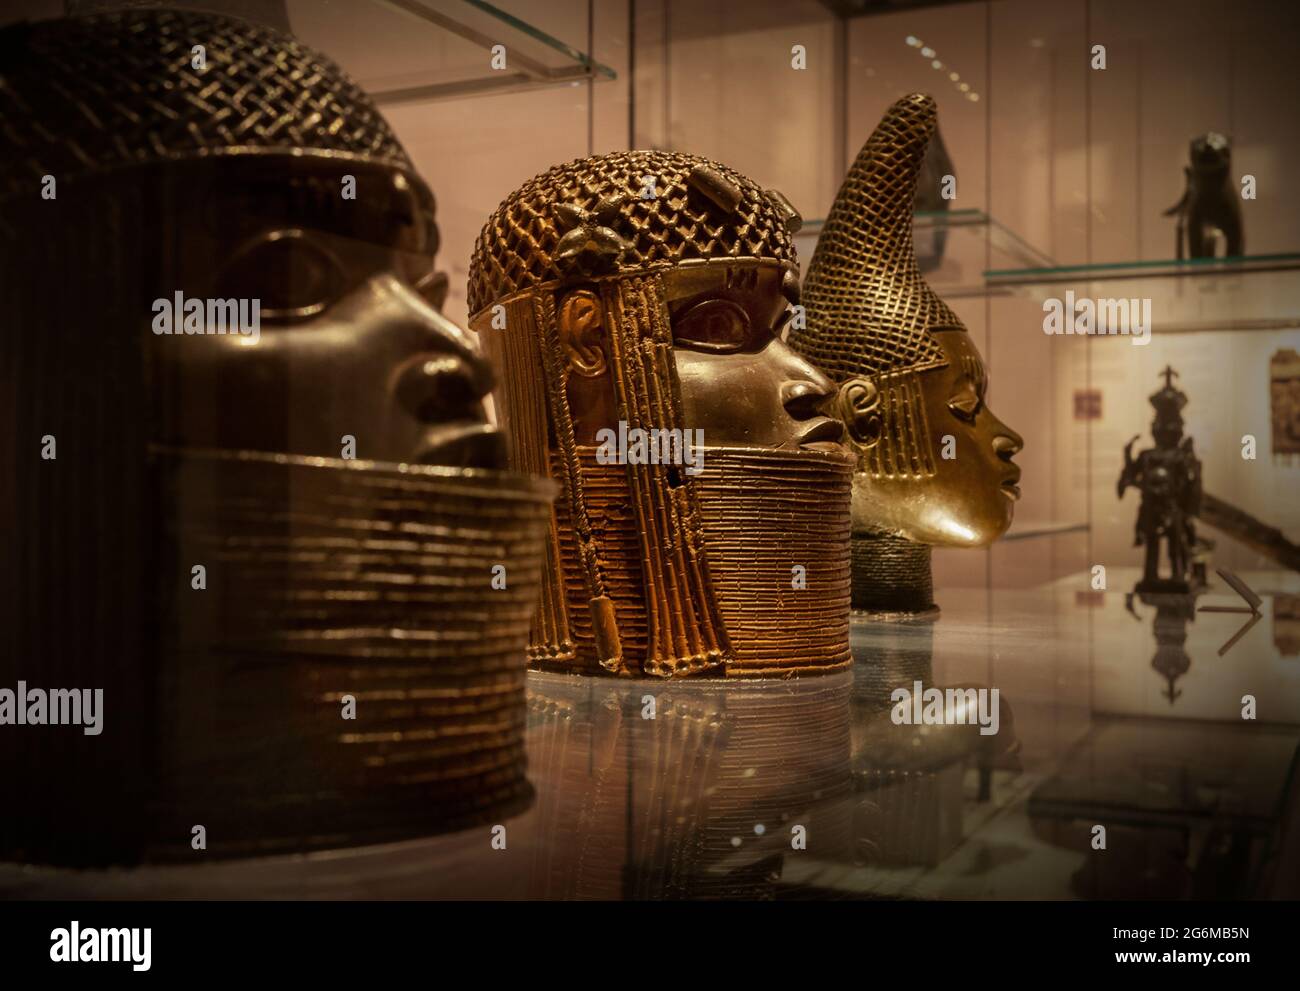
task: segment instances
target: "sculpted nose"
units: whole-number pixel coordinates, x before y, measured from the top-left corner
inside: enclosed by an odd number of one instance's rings
[[[828,378],[814,371],[816,378],[785,382],[781,388],[781,400],[784,407],[792,418],[796,420],[810,419],[821,414],[821,410],[835,393],[834,387]]]
[[[396,396],[401,406],[423,423],[436,423],[458,418],[481,418],[480,401],[490,387],[490,375],[460,356],[447,354],[437,355],[419,355],[405,362],[396,378]]]
[[[467,333],[437,311],[425,307],[418,316],[427,330],[428,343],[427,348],[430,352],[444,354],[455,362],[469,380],[469,386],[474,392],[475,398],[482,398],[490,392],[494,382],[491,365],[470,340]]]
[[[827,376],[778,339],[769,346],[769,352],[777,361],[781,373],[785,379],[780,389],[780,397],[782,404],[792,418],[798,420],[811,418],[820,414],[822,407],[837,394],[836,386]]]
[[[1016,454],[1023,449],[1024,444],[1021,436],[1010,429],[1004,426],[1005,433],[1000,433],[992,440],[993,448],[1000,459],[1009,463]]]
[[[484,419],[481,401],[492,389],[493,376],[490,364],[473,346],[462,331],[439,313],[424,305],[403,314],[420,345],[418,352],[402,364],[395,377],[395,393],[400,404],[422,422],[435,423],[453,419]]]
[[[411,458],[417,463],[495,469],[503,464],[505,453],[502,434],[488,420],[483,401],[493,383],[491,367],[484,359],[436,326],[428,326],[424,341],[424,350],[410,357],[396,368],[392,382],[393,398],[422,427]]]

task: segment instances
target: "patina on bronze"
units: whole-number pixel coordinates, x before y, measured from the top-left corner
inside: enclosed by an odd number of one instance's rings
[[[841,444],[842,426],[820,412],[834,386],[780,340],[800,287],[790,234],[799,217],[785,199],[720,164],[674,152],[631,150],[551,168],[509,196],[484,226],[472,259],[468,294],[472,324],[498,368],[498,409],[515,470],[551,475],[562,482],[542,599],[533,634],[532,661],[542,667],[631,675],[785,675],[848,665],[849,493],[851,462]],[[656,433],[702,430],[702,462],[612,463],[601,457],[602,431]]]
[[[838,407],[859,460],[853,486],[854,608],[880,613],[916,614],[933,609],[929,559],[930,546],[979,547],[997,539],[1010,525],[1021,470],[1011,462],[1024,442],[986,406],[987,378],[983,362],[962,322],[925,281],[918,268],[913,245],[913,206],[917,177],[936,126],[934,99],[914,93],[892,105],[855,160],[821,231],[805,282],[806,323],[792,327],[788,343],[839,383]]]
[[[8,318],[0,343],[0,383],[10,427],[0,433],[0,520],[10,545],[0,572],[0,624],[11,636],[0,683],[104,690],[104,732],[92,738],[69,726],[10,731],[0,755],[16,814],[0,817],[0,857],[85,865],[265,853],[386,840],[499,820],[529,804],[523,753],[525,648],[542,566],[553,484],[501,471],[502,447],[482,408],[491,373],[466,336],[428,304],[439,296],[433,198],[374,105],[334,64],[287,36],[233,17],[152,9],[16,26],[0,33],[0,287]],[[174,298],[258,303],[259,333],[217,333],[210,317],[161,333]]]

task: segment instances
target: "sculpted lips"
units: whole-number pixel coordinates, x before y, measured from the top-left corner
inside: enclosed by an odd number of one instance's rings
[[[808,447],[821,448],[829,446],[838,446],[843,439],[844,429],[840,421],[828,417],[820,416],[809,422],[799,437],[797,442],[800,447]]]
[[[431,428],[425,432],[416,461],[422,464],[441,465],[455,467],[469,467],[490,468],[499,465],[504,449],[502,435],[496,427],[486,422],[457,421]]]
[[[1021,476],[1021,471],[1019,467],[1013,466],[1013,471],[1001,482],[1000,487],[1001,491],[1013,501],[1020,499],[1021,491],[1018,484]]]

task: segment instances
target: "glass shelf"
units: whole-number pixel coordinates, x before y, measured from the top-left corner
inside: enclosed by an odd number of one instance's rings
[[[928,282],[943,298],[1014,296],[1041,302],[1073,290],[1076,298],[1152,299],[1153,331],[1167,333],[1210,331],[1274,331],[1300,328],[1300,252],[1228,258],[1168,259],[1062,266],[983,210],[970,209],[915,213],[914,230],[919,255],[941,233],[945,239],[939,265],[924,271]],[[806,270],[825,220],[806,220],[794,240]]]
[[[943,247],[936,266],[922,268],[927,280],[944,297],[982,296],[990,292],[983,277],[988,266],[1051,268],[1055,261],[981,209],[963,209],[946,211],[919,211],[914,216],[914,236],[919,256],[929,253],[940,239]],[[825,221],[820,219],[805,220],[795,240],[797,250],[805,265],[811,256]]]
[[[1023,523],[1015,520],[1001,539],[1004,542],[1088,532],[1091,524],[1085,522],[1043,521],[1027,521]]]
[[[1062,266],[1042,266],[1006,269],[989,269],[984,274],[989,283],[1008,286],[1031,285],[1049,282],[1072,282],[1085,279],[1091,281],[1173,276],[1201,277],[1262,272],[1288,271],[1300,269],[1300,252],[1239,257],[1145,260]]]
[[[290,25],[300,40],[331,55],[381,106],[509,91],[587,80],[613,80],[617,73],[583,52],[484,0],[367,0],[342,4],[311,0],[287,0]],[[497,45],[505,46],[505,69],[492,69],[492,48]],[[365,45],[356,44],[357,38],[365,38]]]
[[[1062,299],[1068,290],[1077,298],[1151,299],[1153,332],[1178,333],[1205,331],[1270,331],[1300,329],[1300,254],[1271,254],[1236,258],[1136,261],[1083,265],[989,269],[984,273],[990,292],[1012,294],[1042,302],[1050,298]]]

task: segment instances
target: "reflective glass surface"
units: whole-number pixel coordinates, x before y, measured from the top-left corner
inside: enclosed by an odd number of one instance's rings
[[[1093,591],[1086,573],[1035,590],[940,590],[941,617],[925,624],[853,623],[855,667],[844,675],[788,681],[663,683],[530,674],[528,747],[536,802],[519,818],[452,836],[325,854],[177,867],[84,873],[15,866],[0,867],[0,897],[518,898],[527,899],[827,898],[1054,899],[1296,896],[1296,851],[1285,830],[1297,809],[1293,765],[1300,738],[1300,585],[1293,574],[1249,571],[1241,576],[1264,599],[1260,614],[1199,611],[1204,607],[1246,607],[1221,580],[1196,598],[1129,595],[1136,574],[1115,570],[1108,591]],[[909,725],[919,708],[893,700],[917,684],[931,689],[998,689],[963,710],[973,722],[962,725]]]

